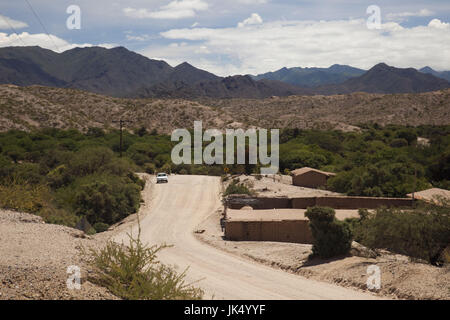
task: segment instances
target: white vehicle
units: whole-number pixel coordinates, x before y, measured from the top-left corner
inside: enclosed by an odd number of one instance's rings
[[[156,183],[168,183],[168,177],[166,173],[158,173],[156,178],[156,180],[157,178]]]

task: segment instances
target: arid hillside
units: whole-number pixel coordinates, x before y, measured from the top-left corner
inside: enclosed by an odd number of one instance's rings
[[[168,133],[177,128],[188,128],[193,126],[194,120],[203,120],[205,126],[223,128],[226,122],[232,123],[232,118],[223,114],[216,109],[202,105],[196,102],[179,99],[164,100],[160,99],[123,99],[100,95],[84,91],[36,86],[26,87],[20,87],[9,85],[1,85],[0,90],[0,130],[4,131],[13,128],[24,130],[43,127],[72,128],[84,130],[90,127],[99,127],[106,128],[118,126],[111,121],[123,118],[134,122],[130,127],[137,128],[143,126],[149,129],[157,129],[159,133]]]
[[[433,92],[416,94],[376,94],[358,93],[330,96],[302,96],[274,97],[266,99],[208,99],[196,100],[174,99],[126,99],[109,97],[78,90],[37,86],[21,87],[10,85],[0,85],[0,130],[4,131],[12,128],[28,130],[43,127],[72,128],[84,130],[90,127],[101,127],[105,128],[116,127],[111,121],[121,118],[135,121],[130,127],[137,128],[143,126],[149,129],[156,129],[161,133],[169,133],[176,128],[192,128],[194,120],[202,120],[204,127],[222,129],[227,127],[302,128],[336,128],[344,130],[351,130],[359,124],[371,122],[386,124],[418,125],[425,124],[441,125],[450,123],[450,89]]]
[[[204,101],[202,103],[220,108],[226,113],[234,115],[235,121],[271,128],[295,127],[302,128],[345,128],[349,125],[355,125],[374,122],[381,124],[421,125],[425,124],[434,125],[450,124],[450,89],[432,92],[416,94],[378,94],[358,93],[329,96],[304,96],[274,97],[267,99],[252,99],[214,100]]]

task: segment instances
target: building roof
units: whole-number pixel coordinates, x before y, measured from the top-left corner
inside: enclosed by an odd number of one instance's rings
[[[414,193],[414,198],[417,199],[430,202],[434,202],[439,201],[439,197],[447,200],[450,201],[450,191],[448,190],[436,188],[432,188],[430,189],[429,189]],[[412,198],[413,194],[411,193],[406,195],[409,197]]]
[[[302,175],[308,172],[314,172],[328,176],[328,177],[337,175],[335,173],[327,172],[319,170],[312,168],[307,167],[303,167],[303,168],[296,169],[292,171],[291,172],[292,175],[297,176]]]

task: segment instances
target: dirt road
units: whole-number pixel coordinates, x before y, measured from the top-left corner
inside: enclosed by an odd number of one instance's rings
[[[150,244],[170,244],[174,246],[166,249],[160,253],[159,257],[162,262],[177,266],[180,272],[189,266],[188,281],[201,280],[196,284],[205,290],[207,299],[249,299],[253,300],[262,299],[375,299],[372,295],[308,279],[250,261],[219,250],[200,242],[194,237],[193,232],[195,227],[221,206],[219,194],[220,190],[220,181],[218,177],[196,176],[170,176],[168,184],[152,185],[144,194],[145,206],[141,208],[141,218],[142,240]],[[132,229],[133,233],[137,235],[137,225],[123,229],[113,240],[118,241],[126,240],[126,233]]]

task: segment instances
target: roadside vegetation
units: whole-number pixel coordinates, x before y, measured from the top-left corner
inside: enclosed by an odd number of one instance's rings
[[[310,208],[305,212],[305,216],[310,220],[309,225],[313,238],[312,257],[317,256],[321,258],[330,258],[335,256],[344,255],[350,251],[352,239],[352,235],[349,226],[345,223],[336,219],[334,209],[326,207],[320,207],[316,206]]]
[[[346,221],[351,228],[354,240],[372,249],[386,249],[392,252],[405,255],[425,261],[435,265],[450,264],[449,254],[450,244],[450,207],[448,203],[444,203],[440,205],[428,204],[423,203],[413,210],[406,210],[381,208],[370,214],[367,210],[360,210],[360,219],[348,219]]]
[[[359,209],[360,218],[349,218],[344,221],[337,221],[334,209],[325,207],[310,207],[305,214],[310,221],[309,225],[314,239],[311,257],[330,258],[348,254],[353,240],[371,249],[384,249],[438,266],[450,265],[450,207],[448,203],[442,203],[438,205],[421,203],[417,208],[405,210],[394,208],[381,208],[371,212],[365,209]]]
[[[0,207],[38,214],[43,217],[46,222],[66,225],[74,227],[84,216],[93,228],[90,232],[103,231],[128,215],[136,212],[139,206],[143,183],[134,173],[135,165],[128,159],[119,159],[113,151],[114,146],[109,147],[94,133],[82,134],[73,130],[66,131],[49,129],[31,133],[12,131],[0,134]]]
[[[249,185],[248,187],[245,183],[241,182],[240,183],[238,179],[233,179],[228,185],[224,192],[223,196],[227,196],[233,194],[241,194],[250,195],[254,194],[251,189]]]
[[[163,264],[157,260],[157,254],[167,246],[148,246],[142,243],[139,232],[138,236],[134,237],[129,233],[129,243],[126,245],[117,243],[110,241],[102,249],[96,250],[91,250],[88,254],[89,261],[95,272],[91,275],[89,280],[107,288],[110,292],[119,297],[126,300],[198,300],[202,299],[204,292],[200,289],[185,281],[186,271],[179,274],[171,267]]]
[[[221,176],[225,174],[259,174],[260,165],[174,165],[170,159],[172,147],[177,143],[170,141],[170,136],[158,134],[156,130],[137,128],[132,132],[125,131],[123,137],[123,157],[119,158],[120,146],[119,131],[90,128],[84,133],[75,130],[45,129],[29,132],[11,130],[0,134],[0,207],[25,211],[41,215],[48,222],[74,226],[85,217],[95,232],[105,231],[110,225],[137,211],[140,201],[140,194],[143,184],[134,173],[140,171],[152,174],[161,171],[169,173],[211,175]],[[280,132],[280,172],[287,172],[300,167],[307,166],[337,173],[336,177],[329,179],[328,189],[350,195],[402,197],[413,191],[431,187],[450,188],[450,126],[429,126],[413,127],[391,126],[381,127],[374,124],[361,126],[362,132],[350,132],[285,129]],[[248,187],[233,181],[226,190],[227,194],[252,192]],[[425,143],[418,143],[418,137],[425,138]]]

